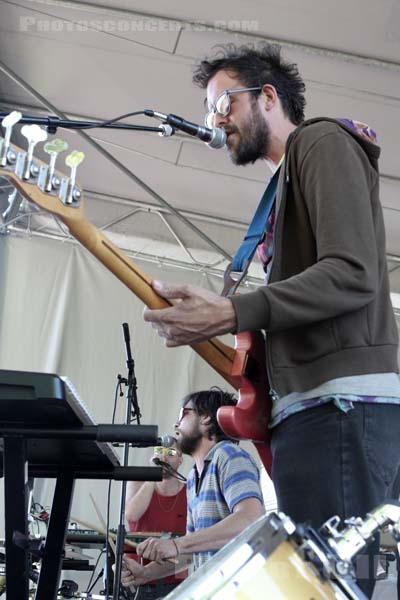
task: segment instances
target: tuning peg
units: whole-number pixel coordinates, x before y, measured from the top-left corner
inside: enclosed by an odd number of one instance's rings
[[[66,202],[67,204],[71,204],[75,200],[79,198],[74,197],[74,189],[76,181],[76,175],[77,167],[81,164],[85,157],[85,153],[76,150],[67,156],[65,161],[67,166],[70,167],[71,171],[69,182],[69,187]],[[75,194],[76,197],[76,191]]]
[[[67,166],[71,168],[71,170],[77,171],[76,170],[76,169],[83,161],[85,157],[85,155],[83,152],[74,150],[72,153],[67,156],[65,161]],[[72,177],[72,172],[71,175]]]
[[[7,128],[12,127],[22,118],[22,114],[18,111],[13,111],[7,115],[2,119],[2,123],[3,127]]]
[[[44,190],[51,193],[53,185],[57,182],[54,179],[55,165],[57,158],[58,154],[68,149],[68,143],[60,139],[55,139],[48,142],[44,145],[44,151],[50,155],[50,159],[46,177]]]
[[[6,166],[7,162],[7,157],[8,151],[10,144],[11,135],[13,127],[22,118],[22,114],[17,111],[13,111],[2,119],[2,125],[5,129],[5,136],[2,142],[0,157],[0,166]]]
[[[48,142],[44,145],[44,151],[50,155],[54,154],[58,154],[68,149],[68,143],[65,141],[57,138]]]
[[[21,134],[27,139],[28,143],[28,149],[24,167],[23,176],[22,174],[23,179],[29,179],[31,176],[31,169],[33,158],[33,152],[35,147],[38,142],[42,142],[46,140],[48,136],[46,131],[38,126],[39,125],[33,124],[35,125],[26,125],[21,128]]]

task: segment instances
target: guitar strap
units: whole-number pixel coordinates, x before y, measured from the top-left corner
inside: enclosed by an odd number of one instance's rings
[[[271,178],[266,188],[244,238],[232,261],[227,267],[224,274],[224,287],[221,295],[225,296],[234,294],[236,290],[245,277],[257,247],[262,241],[264,237],[269,216],[275,202],[280,168],[279,166]],[[233,273],[240,274],[238,278],[234,280]]]

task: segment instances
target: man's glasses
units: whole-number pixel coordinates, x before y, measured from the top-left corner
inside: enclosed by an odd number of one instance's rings
[[[205,117],[205,125],[209,128],[214,128],[215,118],[217,114],[222,117],[226,116],[230,113],[231,107],[230,95],[245,92],[255,91],[259,91],[263,88],[259,87],[249,87],[251,88],[246,88],[230,89],[226,90],[219,95],[213,105],[208,105],[208,111]]]
[[[196,409],[187,407],[182,407],[179,412],[178,419],[178,423],[180,423],[182,419],[183,419],[187,412],[192,411],[196,412]]]
[[[177,449],[173,447],[167,447],[158,446],[154,447],[153,452],[155,456],[176,456],[177,452]]]

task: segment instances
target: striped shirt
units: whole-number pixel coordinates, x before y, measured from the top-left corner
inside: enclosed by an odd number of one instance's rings
[[[253,497],[258,498],[263,505],[263,500],[259,480],[259,472],[256,462],[247,452],[230,441],[225,440],[216,444],[208,453],[205,458],[203,470],[200,477],[195,465],[190,472],[187,483],[188,512],[187,517],[187,533],[189,534],[202,529],[209,528],[232,514],[234,507],[242,500]],[[216,551],[193,553],[193,563],[195,570],[205,563]]]

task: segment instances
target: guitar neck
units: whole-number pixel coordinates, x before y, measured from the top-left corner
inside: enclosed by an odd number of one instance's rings
[[[131,260],[90,222],[80,214],[79,220],[62,215],[62,220],[68,227],[72,235],[78,240],[108,269],[119,279],[147,306],[152,309],[160,309],[172,306],[169,301],[157,295],[152,286],[152,279],[137,265]],[[236,378],[231,374],[235,355],[235,350],[217,339],[213,338],[205,342],[197,343],[191,346],[202,358],[233,386],[237,388]]]
[[[49,195],[44,195],[36,185],[20,181],[15,174],[4,171],[0,167],[0,175],[4,173],[24,197],[38,206],[59,217],[67,226],[71,234],[84,246],[110,271],[123,283],[147,306],[152,309],[159,309],[166,308],[172,305],[169,301],[157,295],[152,286],[152,279],[137,265],[130,259],[85,217],[83,210],[83,202],[77,207],[66,206],[58,201],[54,204],[55,198]],[[236,389],[240,386],[241,377],[237,374],[231,372],[239,367],[234,363],[237,355],[234,349],[215,338],[203,342],[190,345],[196,352],[229,383]]]

